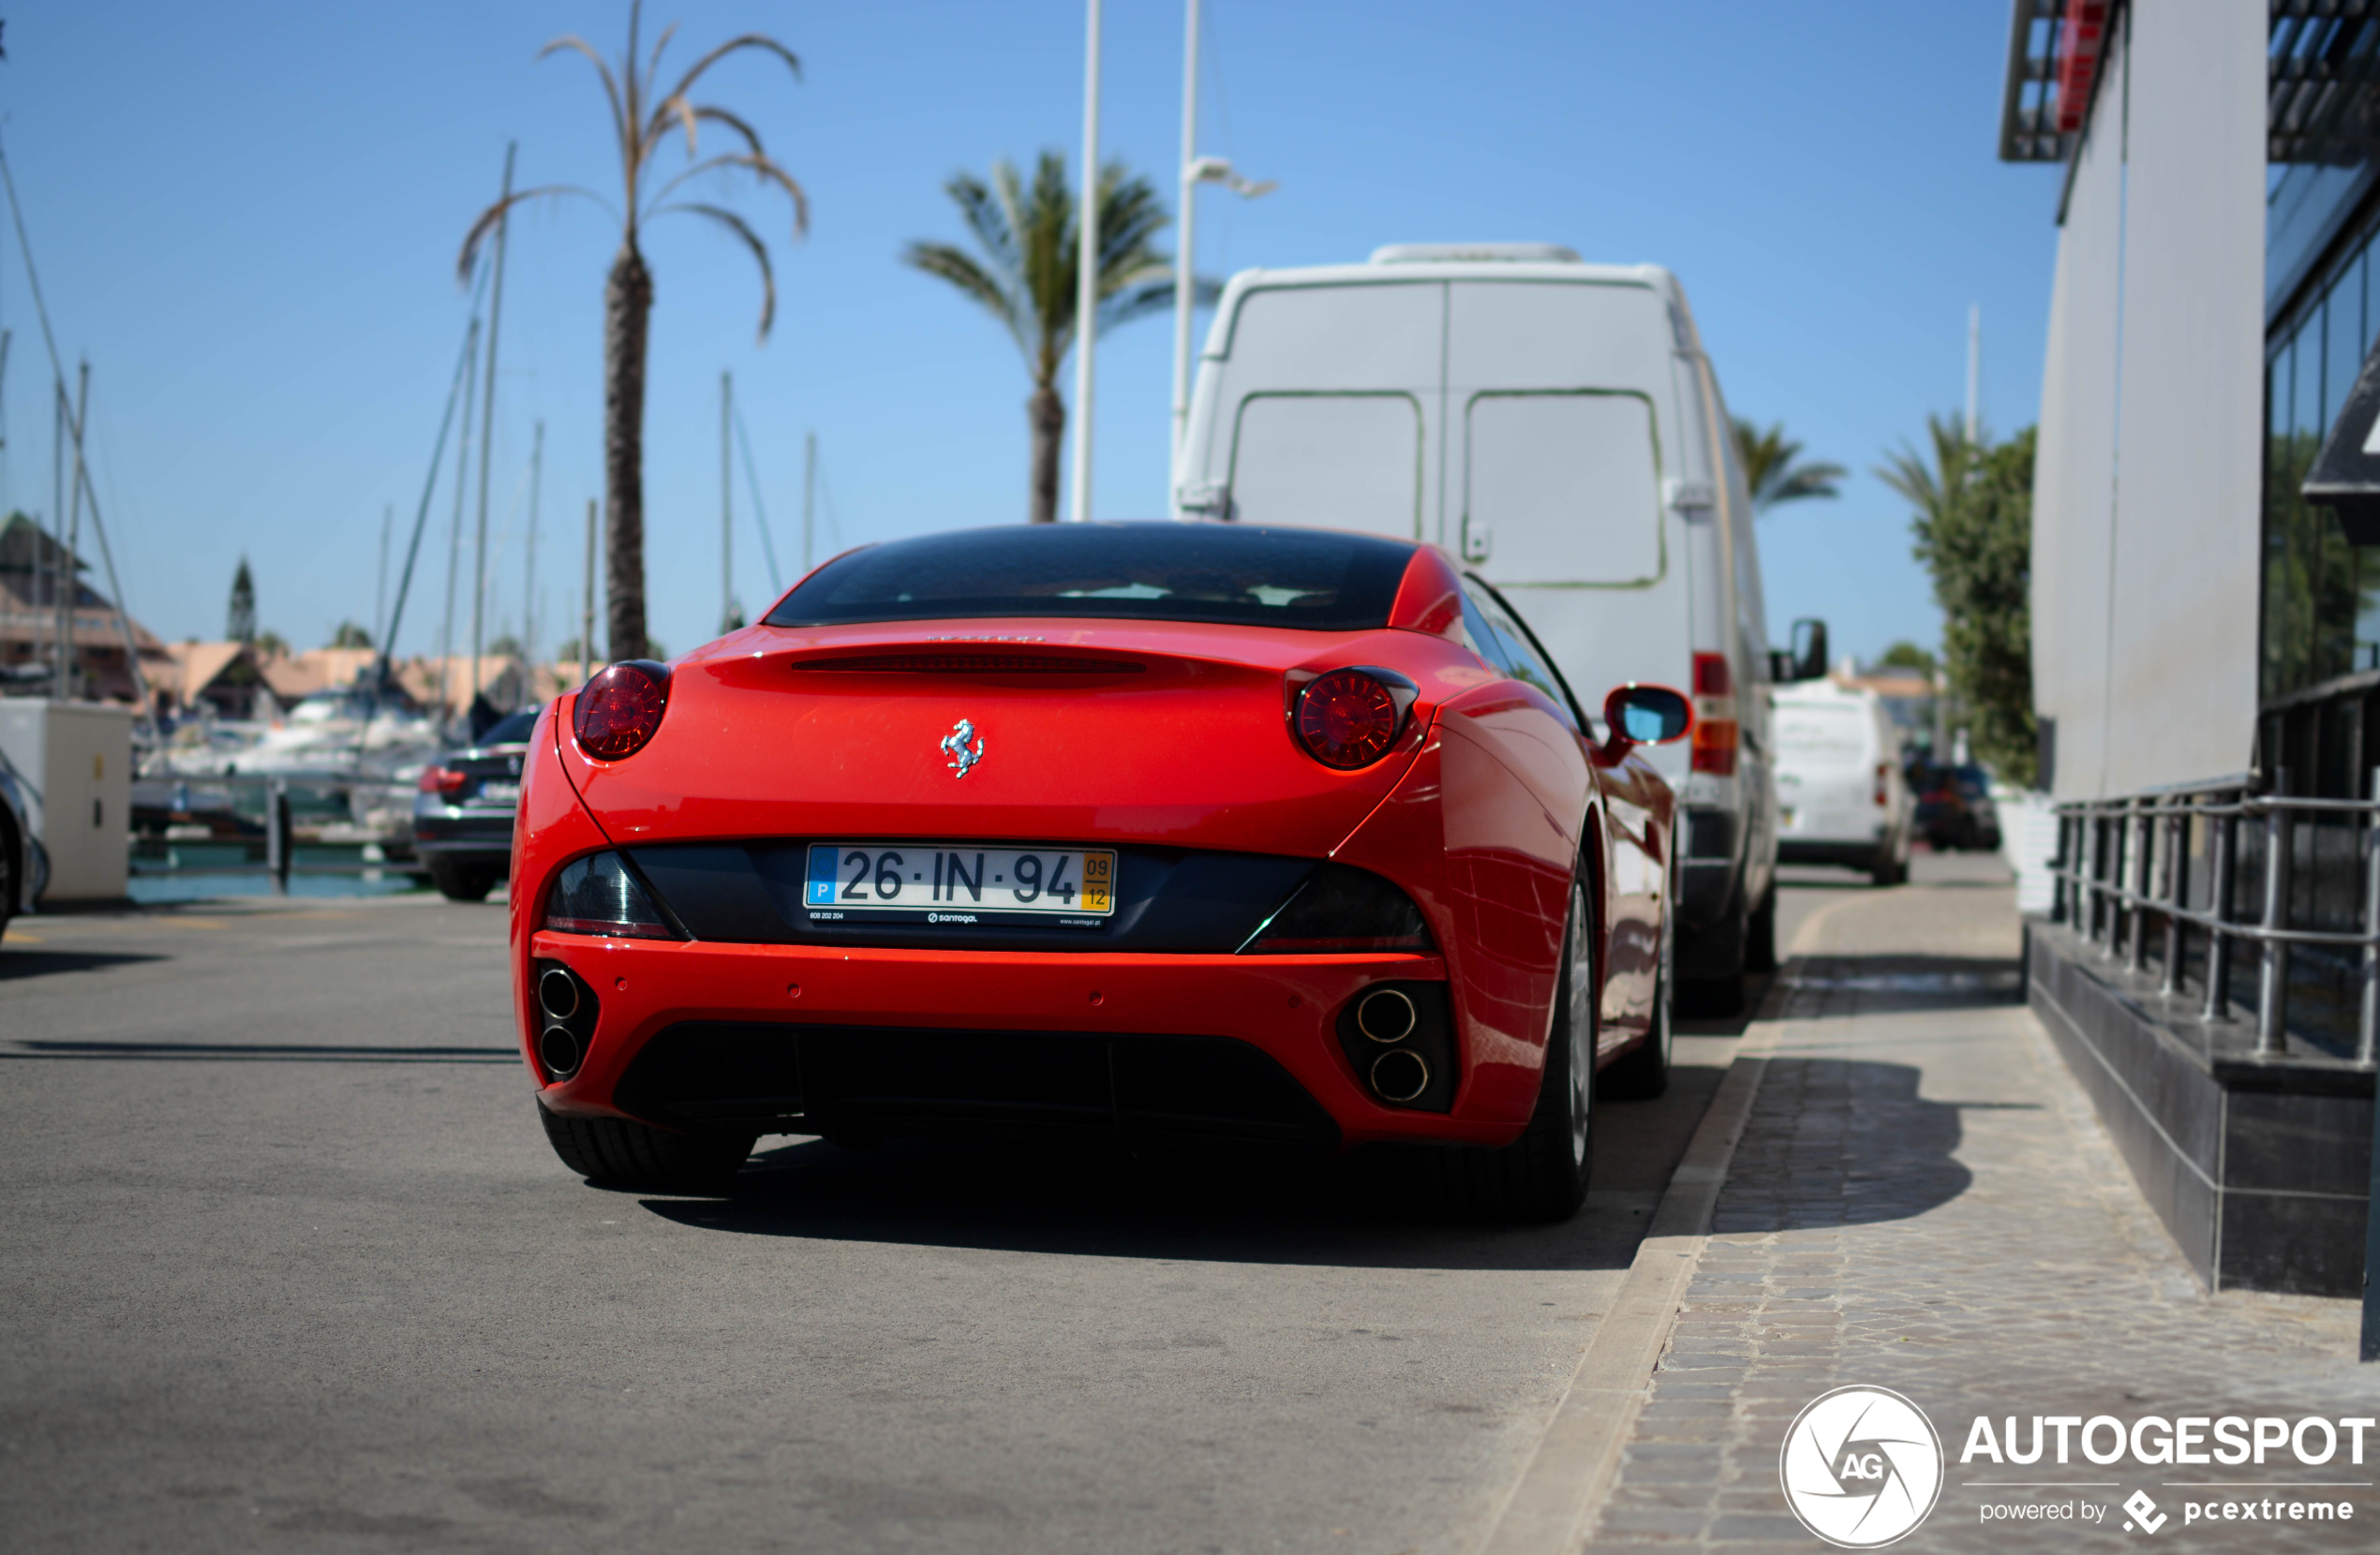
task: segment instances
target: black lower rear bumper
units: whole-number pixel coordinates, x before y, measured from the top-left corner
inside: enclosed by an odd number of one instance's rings
[[[1183,1139],[1324,1153],[1337,1148],[1341,1133],[1326,1110],[1272,1058],[1252,1044],[1226,1038],[834,1027],[751,1022],[685,1022],[662,1029],[632,1060],[613,1094],[620,1109],[665,1126],[809,1133],[980,1133]]]

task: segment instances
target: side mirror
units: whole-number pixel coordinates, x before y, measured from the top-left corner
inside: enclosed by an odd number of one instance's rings
[[[1827,625],[1822,619],[1805,618],[1794,621],[1792,630],[1792,681],[1818,680],[1826,674],[1829,662]]]
[[[1606,748],[1615,754],[1633,744],[1667,744],[1684,737],[1690,731],[1693,717],[1690,700],[1682,693],[1665,687],[1630,683],[1614,689],[1606,699],[1603,714],[1610,733]]]

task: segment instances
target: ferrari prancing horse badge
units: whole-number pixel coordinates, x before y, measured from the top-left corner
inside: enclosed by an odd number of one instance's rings
[[[985,746],[971,721],[963,718],[957,722],[952,733],[940,740],[940,749],[953,758],[947,765],[962,779],[985,755]]]

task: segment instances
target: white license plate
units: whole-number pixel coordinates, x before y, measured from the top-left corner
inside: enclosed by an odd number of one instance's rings
[[[948,843],[849,841],[813,844],[809,851],[803,901],[811,921],[830,923],[844,918],[893,919],[944,927],[1015,920],[1018,915],[1091,925],[1113,913],[1117,857],[1111,849],[1019,849]]]
[[[475,798],[481,802],[513,804],[517,803],[520,793],[520,784],[516,782],[483,782]]]

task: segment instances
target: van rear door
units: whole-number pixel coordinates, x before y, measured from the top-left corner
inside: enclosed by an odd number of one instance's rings
[[[1674,339],[1664,297],[1648,285],[1578,281],[1465,279],[1449,283],[1446,395],[1451,441],[1449,528],[1489,580],[1510,597],[1584,701],[1594,706],[1611,686],[1629,679],[1680,685],[1690,672],[1688,567],[1666,501],[1663,478],[1686,474],[1673,389]],[[1665,772],[1683,760],[1662,751]]]
[[[1446,303],[1443,282],[1313,285],[1254,289],[1237,309],[1227,356],[1208,365],[1222,378],[1211,436],[1224,457],[1206,461],[1210,472],[1220,468],[1233,520],[1243,523],[1349,528],[1432,542],[1440,538],[1435,490]]]

